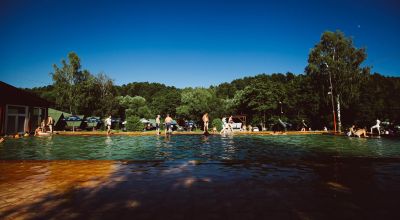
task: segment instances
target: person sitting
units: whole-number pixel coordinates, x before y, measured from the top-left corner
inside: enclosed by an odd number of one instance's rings
[[[36,128],[35,131],[34,136],[39,136],[39,133],[43,131],[42,130],[40,126]]]
[[[212,133],[217,133],[217,128],[214,126],[212,130]]]
[[[354,128],[355,130],[355,125],[352,125],[349,129],[349,131],[345,134],[349,137],[350,137],[354,135],[355,131]]]
[[[41,130],[42,132],[46,132],[46,124],[45,120],[42,120],[41,125]]]

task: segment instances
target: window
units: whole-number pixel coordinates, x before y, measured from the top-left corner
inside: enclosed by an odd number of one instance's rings
[[[25,129],[25,122],[27,119],[27,106],[7,106],[7,114],[6,118],[7,120],[6,124],[7,126],[6,131],[8,134],[23,133]]]

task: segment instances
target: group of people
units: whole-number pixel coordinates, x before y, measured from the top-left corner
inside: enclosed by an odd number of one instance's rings
[[[225,116],[223,119],[222,117],[223,127],[220,133],[223,133],[229,131],[233,131],[233,120],[232,116],[230,116],[227,123]],[[164,118],[165,129],[164,134],[168,134],[172,133],[172,125],[173,119],[168,113],[165,119]],[[209,128],[209,118],[208,113],[205,113],[202,117],[204,134],[208,134]],[[155,120],[156,128],[156,135],[160,135],[161,116],[158,114]],[[212,132],[215,133],[217,132],[217,128],[213,126]]]
[[[350,128],[348,133],[346,134],[349,136],[353,136],[362,137],[360,136],[368,137],[366,128],[360,128],[356,130],[356,126],[354,125],[353,124]],[[376,129],[378,132],[379,137],[380,135],[380,124],[381,122],[378,118],[376,121],[376,124],[370,128],[370,132],[371,136],[373,134],[373,130]]]
[[[172,133],[172,124],[173,120],[171,116],[168,113],[165,119],[164,118],[165,128],[165,135]],[[160,135],[161,116],[159,115],[157,115],[155,122],[156,120],[156,134],[159,135]]]
[[[222,120],[222,131],[221,129],[220,134],[226,133],[233,132],[233,126],[234,120],[233,122],[233,117],[232,115],[228,118],[228,122],[226,119],[226,117],[223,117]]]
[[[54,119],[50,116],[48,116],[47,120],[42,120],[41,124],[35,130],[35,131],[34,135],[37,136],[41,135],[45,133],[47,133],[47,127],[49,128],[49,132],[52,134],[53,133]]]

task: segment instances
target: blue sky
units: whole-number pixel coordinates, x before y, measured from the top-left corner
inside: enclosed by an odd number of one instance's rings
[[[372,71],[391,76],[400,76],[400,4],[393,0],[368,1],[306,1],[256,1],[252,0],[242,1],[235,0],[227,1],[216,0],[188,1],[70,1],[18,0],[0,0],[0,80],[18,87],[44,86],[52,83],[49,73],[53,71],[52,64],[58,64],[71,51],[75,51],[81,59],[82,66],[94,74],[103,72],[110,76],[119,85],[137,81],[158,82],[182,88],[188,86],[201,86],[206,87],[242,77],[265,73],[286,72],[303,73],[306,65],[309,51],[319,40],[322,33],[327,30],[339,30],[352,37],[357,47],[367,47],[368,58],[365,64],[373,67]]]

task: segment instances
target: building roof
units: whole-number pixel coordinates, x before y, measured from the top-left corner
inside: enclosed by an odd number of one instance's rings
[[[22,90],[8,84],[4,82],[0,81],[0,104],[4,104],[21,105],[39,107],[49,107],[53,105],[53,103],[41,98],[34,94],[27,91]]]
[[[50,108],[48,110],[48,115],[52,117],[54,121],[54,124],[57,124],[62,117],[65,118],[69,117],[70,115],[71,117],[71,114],[54,109]]]

